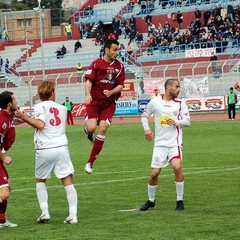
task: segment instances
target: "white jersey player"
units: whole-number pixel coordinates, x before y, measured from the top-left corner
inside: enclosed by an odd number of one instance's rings
[[[184,209],[183,201],[184,183],[184,177],[181,165],[182,165],[182,127],[190,126],[190,115],[186,103],[181,99],[177,98],[180,92],[180,82],[175,79],[168,79],[165,84],[165,94],[163,99],[159,98],[152,99],[149,103],[141,118],[142,123],[145,133],[146,140],[151,141],[154,135],[149,126],[149,117],[154,113],[155,133],[155,140],[151,166],[152,170],[149,181],[148,188],[148,195],[149,199],[145,204],[141,206],[140,210],[145,211],[155,206],[155,196],[158,183],[158,176],[163,168],[167,166],[171,163],[175,174],[176,189],[177,197],[177,203],[176,210],[180,211]]]
[[[53,82],[49,81],[42,81],[38,87],[38,93],[42,103],[37,104],[34,109],[34,118],[31,118],[24,114],[19,110],[15,111],[15,115],[36,129],[34,137],[34,141],[36,152],[35,156],[36,158],[35,170],[37,198],[42,212],[41,216],[37,220],[38,223],[44,223],[50,221],[50,216],[48,206],[48,194],[46,186],[46,180],[51,177],[51,173],[54,172],[57,178],[61,179],[63,185],[66,191],[69,208],[69,216],[64,221],[64,223],[74,224],[78,222],[77,215],[77,193],[73,183],[73,176],[74,170],[68,148],[68,141],[65,133],[67,116],[67,108],[59,104],[55,103],[55,86]]]

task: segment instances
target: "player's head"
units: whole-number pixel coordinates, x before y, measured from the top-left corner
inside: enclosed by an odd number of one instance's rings
[[[114,61],[117,58],[118,54],[119,46],[119,42],[117,40],[113,39],[110,39],[106,41],[104,45],[104,52],[105,50],[104,59],[108,62]]]
[[[0,108],[5,110],[9,110],[11,112],[15,112],[13,111],[17,110],[17,103],[14,96],[14,93],[9,91],[5,91],[1,93],[0,94]]]
[[[180,84],[179,80],[175,79],[168,79],[165,83],[165,93],[167,94],[173,99],[177,97],[178,97],[178,96],[180,92]]]
[[[50,81],[42,81],[38,86],[38,91],[37,89],[40,98],[42,101],[51,100],[55,101],[55,86],[54,82]]]
[[[230,92],[233,92],[233,87],[230,87]]]

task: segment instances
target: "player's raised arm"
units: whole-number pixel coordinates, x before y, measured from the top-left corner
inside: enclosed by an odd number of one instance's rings
[[[31,118],[25,114],[23,113],[22,113],[19,109],[15,111],[15,116],[23,121],[27,123],[34,128],[41,130],[44,128],[45,124],[44,122],[38,119],[32,118]]]

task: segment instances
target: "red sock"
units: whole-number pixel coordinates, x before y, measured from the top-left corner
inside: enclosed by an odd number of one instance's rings
[[[94,142],[90,156],[88,162],[89,163],[93,164],[96,159],[97,158],[99,154],[102,149],[105,139],[105,136],[101,136],[97,135],[95,140],[94,141]]]
[[[5,215],[7,207],[7,200],[5,200],[1,203],[0,204],[0,223],[5,223],[6,221],[6,215],[5,217],[6,213]]]

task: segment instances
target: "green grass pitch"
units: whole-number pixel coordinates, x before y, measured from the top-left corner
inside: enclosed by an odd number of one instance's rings
[[[184,197],[185,207],[185,212],[175,212],[175,205],[176,198],[173,172],[170,166],[162,171],[157,192],[155,209],[141,213],[137,208],[147,200],[147,187],[153,143],[145,141],[143,130],[141,124],[113,124],[109,129],[104,147],[94,166],[95,170],[91,175],[84,173],[83,169],[91,149],[91,145],[87,140],[83,130],[83,126],[67,126],[67,132],[71,156],[75,169],[75,184],[79,197],[78,214],[79,223],[75,225],[64,225],[63,220],[68,216],[68,208],[65,192],[60,181],[54,176],[47,182],[49,197],[49,206],[51,217],[49,223],[42,225],[37,224],[36,220],[40,213],[35,191],[33,129],[29,127],[17,128],[17,140],[8,154],[14,158],[13,163],[7,167],[10,177],[12,188],[8,206],[7,217],[10,221],[18,224],[18,228],[0,229],[0,239],[21,240],[49,239],[114,240],[189,240],[205,239],[228,240],[239,239],[240,233],[240,193],[239,189],[240,171],[239,139],[240,125],[238,121],[214,121],[210,122],[192,122],[190,127],[184,129],[183,166],[185,177],[185,193]]]

